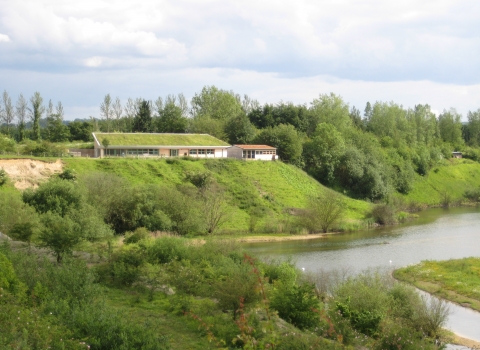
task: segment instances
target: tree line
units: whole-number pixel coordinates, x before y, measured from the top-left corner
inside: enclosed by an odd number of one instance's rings
[[[232,144],[266,144],[276,147],[280,159],[303,169],[325,185],[342,190],[354,197],[375,200],[387,198],[393,191],[408,193],[412,188],[415,174],[426,175],[433,166],[451,157],[452,151],[461,150],[466,158],[480,160],[480,109],[467,113],[468,122],[463,123],[461,115],[454,109],[445,110],[437,117],[427,104],[406,108],[393,102],[367,102],[363,112],[354,106],[350,107],[340,96],[333,94],[322,94],[307,105],[284,102],[261,105],[257,100],[212,86],[206,86],[189,101],[183,94],[160,97],[153,101],[137,98],[129,98],[124,105],[120,99],[107,94],[99,105],[100,118],[71,122],[66,125],[63,121],[64,112],[60,102],[55,109],[50,101],[47,108],[43,107],[43,99],[37,91],[28,102],[21,94],[14,108],[8,93],[3,93],[1,114],[3,123],[2,131],[18,141],[28,137],[34,140],[42,139],[57,142],[71,140],[91,141],[91,131],[116,132],[138,132],[207,133]]]

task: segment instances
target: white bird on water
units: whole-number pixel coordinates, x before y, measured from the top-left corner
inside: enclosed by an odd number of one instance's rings
[[[305,268],[304,267],[300,268],[303,270],[301,271],[305,271]]]
[[[392,260],[389,260],[390,265],[392,265]]]

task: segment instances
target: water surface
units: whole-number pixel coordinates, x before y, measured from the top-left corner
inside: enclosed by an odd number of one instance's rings
[[[476,208],[454,208],[449,210],[439,209],[430,209],[420,213],[418,219],[408,223],[392,227],[331,235],[320,239],[298,241],[255,243],[245,244],[247,250],[259,257],[277,258],[281,259],[292,258],[300,268],[313,272],[323,270],[347,269],[354,273],[371,268],[383,268],[392,269],[412,264],[416,264],[423,260],[439,260],[454,259],[473,256],[480,256],[480,210]],[[447,328],[464,337],[480,341],[480,313],[451,304],[452,313],[449,319]]]

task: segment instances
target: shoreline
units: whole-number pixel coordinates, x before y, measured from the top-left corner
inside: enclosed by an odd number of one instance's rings
[[[453,333],[454,337],[451,343],[457,345],[459,345],[467,347],[471,349],[480,349],[480,342],[466,338],[463,337],[455,333]]]
[[[453,339],[451,340],[451,344],[459,345],[467,347],[471,349],[480,349],[480,342],[475,340],[470,339],[462,336],[450,330],[446,330],[452,334],[453,334]],[[396,278],[392,272],[391,277],[395,280],[402,283],[407,283],[413,287],[418,289],[435,297],[457,305],[466,309],[469,309],[476,312],[480,312],[478,310],[451,300],[445,298],[437,295],[424,289],[409,281]]]
[[[266,235],[262,236],[246,236],[248,237],[235,238],[238,242],[245,243],[251,243],[274,242],[290,241],[303,240],[307,240],[323,238],[327,237],[329,235],[338,234],[341,232],[332,232],[328,233],[314,234],[301,235],[279,236],[270,236]]]

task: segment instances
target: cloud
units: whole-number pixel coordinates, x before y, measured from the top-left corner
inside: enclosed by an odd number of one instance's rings
[[[46,57],[55,57],[55,61],[64,69],[77,70],[85,68],[85,62],[92,57],[101,57],[111,65],[94,66],[95,69],[130,68],[147,65],[152,69],[164,69],[197,67],[235,68],[265,72],[275,72],[290,77],[330,75],[346,79],[356,79],[376,81],[425,80],[449,83],[470,84],[480,82],[477,58],[480,53],[480,3],[474,0],[409,0],[392,3],[379,0],[366,0],[361,2],[350,0],[336,2],[312,0],[291,1],[279,0],[251,0],[239,1],[211,0],[198,1],[188,0],[145,0],[140,3],[129,0],[120,2],[111,0],[84,0],[81,4],[72,0],[31,0],[11,1],[3,0],[0,27],[16,44],[8,55],[19,56],[28,55],[28,60],[17,59],[20,68],[42,69]]]
[[[10,42],[10,39],[8,35],[4,34],[0,34],[0,43],[3,42]]]
[[[0,70],[0,75],[12,83],[7,90],[14,99],[22,92],[26,96],[31,96],[34,91],[40,91],[45,100],[60,101],[64,104],[67,119],[86,118],[90,116],[99,117],[99,106],[105,94],[109,93],[114,97],[118,97],[125,102],[130,97],[140,97],[151,100],[171,94],[183,93],[190,99],[206,85],[212,85],[241,94],[246,94],[262,103],[277,103],[281,101],[290,101],[297,104],[308,104],[320,95],[332,92],[341,96],[350,106],[354,106],[363,111],[367,101],[373,103],[377,101],[394,102],[402,105],[406,108],[412,108],[417,104],[429,104],[434,110],[439,111],[453,107],[466,118],[467,112],[479,109],[478,98],[480,94],[480,84],[470,85],[447,84],[428,81],[373,82],[369,81],[343,79],[321,75],[309,77],[286,78],[276,73],[266,73],[233,69],[205,68],[190,68],[165,71],[153,71],[146,69],[133,69],[126,72],[115,70],[100,70],[77,73],[21,72],[10,70]],[[29,83],[27,88],[24,83],[28,78]]]
[[[480,80],[478,61],[480,54],[480,2],[473,0],[407,0],[392,2],[377,0],[354,1],[300,0],[296,1],[278,0],[147,0],[139,1],[91,0],[0,0],[0,42],[1,46],[0,69],[5,74],[1,88],[17,93],[37,90],[80,110],[97,106],[103,95],[109,92],[122,98],[141,96],[147,98],[179,92],[192,96],[204,86],[213,84],[242,93],[247,93],[263,102],[276,102],[282,99],[306,104],[320,93],[336,92],[360,109],[367,101],[394,101],[409,106],[428,101],[437,111],[454,106],[464,114],[477,106]]]

